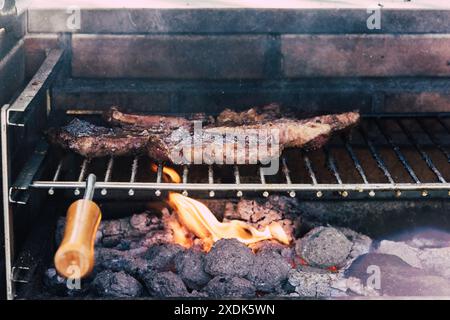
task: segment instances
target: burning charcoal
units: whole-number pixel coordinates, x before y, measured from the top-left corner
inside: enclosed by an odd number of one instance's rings
[[[43,282],[44,280],[44,285],[47,291],[52,294],[59,296],[67,296],[67,290],[68,292],[67,284],[67,280],[64,278],[59,276],[54,268],[50,268],[45,272]]]
[[[333,289],[333,283],[338,280],[339,276],[338,274],[333,273],[320,269],[313,268],[309,267],[301,267],[296,270],[292,270],[289,275],[289,279],[288,280],[289,284],[295,287],[295,292],[303,297],[330,297],[340,295],[345,295],[341,292],[340,294],[337,290]]]
[[[145,252],[146,248],[135,249],[127,251],[121,251],[116,249],[104,248],[97,248],[96,251],[96,271],[109,270],[116,272],[124,271],[133,276],[141,280],[143,276],[152,269],[149,264],[147,260],[141,257],[142,253]]]
[[[287,279],[291,267],[279,253],[272,251],[266,251],[258,252],[255,257],[254,262],[246,278],[254,284],[257,290],[264,292],[279,292]]]
[[[90,277],[86,279],[82,279],[79,283],[79,288],[73,280],[69,281],[65,278],[58,275],[55,268],[50,268],[45,272],[43,280],[46,292],[56,296],[67,297],[65,296],[75,297],[86,296],[89,286],[87,284],[92,280]]]
[[[102,244],[107,247],[114,247],[121,243],[122,239],[126,239],[129,240],[135,238],[139,238],[153,231],[159,230],[163,228],[162,219],[157,215],[147,212],[136,214],[128,218],[103,221],[99,228],[102,233]]]
[[[251,282],[245,279],[237,277],[229,276],[217,276],[210,281],[206,286],[204,290],[209,294],[207,295],[214,298],[235,297],[250,298],[255,296],[256,292],[256,289]]]
[[[205,261],[205,271],[213,276],[220,275],[226,275],[244,277],[248,274],[249,268],[253,265],[254,255],[250,249],[244,244],[234,239],[221,239],[215,243],[213,247],[206,256]]]
[[[157,245],[150,247],[144,255],[144,257],[148,260],[150,267],[158,271],[167,271],[172,269],[174,265],[173,263],[176,255],[180,252],[184,250],[181,246],[174,244],[160,244],[162,245]]]
[[[224,216],[224,221],[236,219],[246,221],[258,229],[263,228],[269,225],[273,222],[280,222],[287,235],[293,238],[296,227],[296,222],[300,214],[298,207],[298,199],[276,195],[272,195],[266,199],[260,200],[242,199],[236,204],[229,202],[226,204]]]
[[[352,242],[352,249],[350,254],[350,258],[356,258],[361,255],[367,253],[371,250],[372,246],[372,240],[367,236],[347,228],[336,228],[346,236],[348,240]]]
[[[382,295],[397,296],[450,296],[450,281],[444,278],[423,270],[411,266],[398,257],[393,255],[374,253],[370,253],[358,257],[346,271],[345,274],[348,277],[355,277],[361,280],[362,283],[366,283],[370,285]],[[373,280],[378,269],[378,282]]]
[[[181,252],[177,254],[174,260],[175,264],[175,268],[178,274],[187,286],[188,288],[193,289],[201,289],[205,285],[206,285],[211,278],[209,274],[204,271],[205,259],[205,254],[202,252],[191,250],[187,250]]]
[[[161,298],[168,297],[185,297],[190,296],[185,285],[180,277],[174,273],[169,271],[170,272],[165,272],[153,274],[149,274],[144,281],[149,293],[153,296]]]
[[[344,265],[351,252],[352,244],[345,236],[345,235],[336,229],[331,227],[316,227],[296,242],[296,251],[299,256],[306,261],[307,264],[314,267],[327,268],[336,266],[337,268]]]
[[[127,297],[139,297],[142,293],[143,287],[136,279],[129,275],[124,272],[103,271],[96,276],[92,284],[94,292],[102,297],[122,298]]]

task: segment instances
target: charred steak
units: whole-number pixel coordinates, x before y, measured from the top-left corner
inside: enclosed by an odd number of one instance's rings
[[[202,163],[210,164],[215,163],[230,163],[249,164],[260,162],[265,163],[271,159],[280,155],[283,149],[292,147],[314,149],[322,147],[335,132],[350,128],[359,122],[360,116],[358,112],[347,112],[347,113],[319,116],[307,119],[299,120],[282,118],[258,124],[235,126],[209,127],[198,133],[190,133],[182,128],[174,131],[170,134],[151,135],[147,147],[148,155],[154,159],[171,162],[177,164]]]
[[[121,126],[127,128],[140,128],[148,130],[149,132],[156,133],[163,132],[181,127],[191,127],[194,120],[201,121],[206,124],[209,124],[213,122],[212,118],[203,113],[197,113],[185,118],[185,117],[154,115],[137,114],[133,113],[127,113],[120,111],[118,107],[112,107],[103,113],[103,118],[109,123],[114,126]]]
[[[149,133],[145,130],[135,130],[131,131],[120,128],[109,128],[97,126],[88,122],[75,118],[66,126],[59,128],[50,128],[47,132],[47,136],[50,142],[63,148],[68,149],[81,155],[90,158],[108,156],[120,156],[140,153],[144,150],[149,138]]]
[[[219,114],[217,118],[216,124],[219,126],[234,126],[250,124],[256,124],[274,120],[279,119],[283,116],[280,105],[276,103],[272,103],[265,106],[257,107],[253,107],[244,111],[238,112],[230,109],[226,109]]]

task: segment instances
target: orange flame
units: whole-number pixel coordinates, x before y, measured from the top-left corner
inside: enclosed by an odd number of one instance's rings
[[[242,221],[234,220],[227,222],[219,222],[210,209],[201,202],[177,193],[169,192],[168,203],[177,214],[178,220],[171,221],[169,227],[171,227],[174,233],[174,241],[183,246],[188,247],[192,245],[192,240],[186,235],[184,227],[191,232],[197,237],[203,241],[203,247],[207,251],[211,248],[213,243],[224,238],[234,238],[243,243],[249,245],[264,240],[269,240],[274,239],[284,244],[289,244],[291,239],[285,232],[279,223],[274,222],[262,230],[259,230],[252,226]],[[177,172],[173,168],[163,167],[164,180],[179,183],[181,179]],[[152,164],[152,170],[157,170],[157,166]]]

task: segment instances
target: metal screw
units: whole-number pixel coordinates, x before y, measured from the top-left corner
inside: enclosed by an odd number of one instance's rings
[[[263,193],[263,197],[266,197],[266,199],[269,195],[268,191],[264,191]]]
[[[372,189],[369,193],[370,198],[371,197],[374,197],[375,195],[375,193]]]
[[[54,189],[52,188],[48,190],[48,194],[50,195],[54,195]]]
[[[105,196],[107,193],[107,191],[104,187],[101,191],[101,195]]]
[[[187,189],[186,191],[185,189],[182,193],[182,195],[186,196],[187,198],[188,194]]]
[[[295,191],[290,191],[289,194],[290,197],[294,198],[296,195]]]
[[[131,189],[128,191],[128,195],[130,196],[134,196],[134,191],[135,190]]]
[[[155,193],[155,195],[159,197],[161,195],[161,191],[160,190],[156,190]]]
[[[79,196],[80,195],[80,191],[78,188],[74,190],[74,194],[75,196]]]
[[[396,198],[397,197],[400,197],[402,194],[403,193],[399,190],[398,189],[395,193]]]
[[[427,197],[428,195],[428,191],[424,190],[423,190],[421,194],[423,198],[424,197]]]
[[[238,191],[236,195],[238,196],[236,197],[242,197],[243,195],[242,191]]]
[[[343,197],[347,197],[348,196],[348,192],[344,190],[344,191],[341,192],[341,196]]]
[[[209,193],[209,197],[213,198],[214,196],[215,198],[215,192],[214,191],[210,191]]]
[[[321,198],[323,195],[322,191],[317,191],[316,193],[316,197]]]

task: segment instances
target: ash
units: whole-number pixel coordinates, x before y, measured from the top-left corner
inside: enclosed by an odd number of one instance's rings
[[[58,276],[53,266],[49,266],[42,278],[46,296],[87,298],[129,298],[144,297],[219,298],[292,297],[336,298],[360,296],[450,296],[450,273],[447,268],[450,264],[450,237],[428,238],[421,232],[397,239],[387,239],[376,242],[364,235],[347,228],[334,227],[329,225],[316,226],[305,231],[299,206],[295,199],[273,195],[264,201],[243,199],[237,202],[215,200],[215,214],[225,220],[238,219],[260,228],[277,220],[294,240],[289,247],[274,241],[261,241],[250,248],[234,239],[218,240],[207,254],[199,244],[187,249],[174,243],[173,238],[165,223],[172,213],[164,209],[162,214],[148,211],[121,219],[102,221],[96,239],[96,263],[93,273],[86,279],[81,280],[81,289],[67,289],[66,280]],[[65,221],[62,217],[58,222],[56,233],[56,245],[61,241]]]

